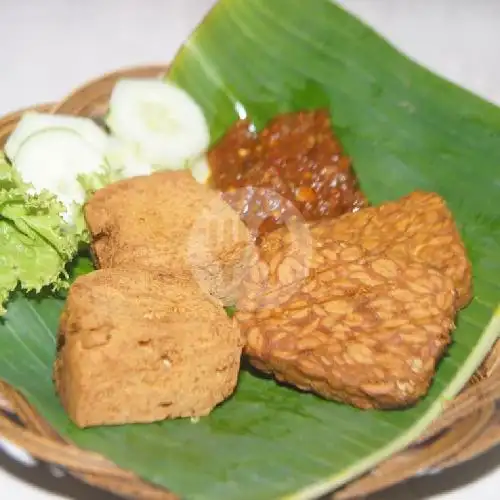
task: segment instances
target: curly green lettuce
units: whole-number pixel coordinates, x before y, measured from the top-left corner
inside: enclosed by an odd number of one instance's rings
[[[89,243],[89,234],[85,223],[82,204],[75,202],[69,207],[62,204],[54,194],[48,191],[36,192],[32,185],[24,182],[15,167],[0,152],[0,317],[6,312],[5,305],[13,291],[18,288],[25,292],[39,292],[44,286],[56,291],[69,287],[70,278],[66,266],[75,258],[81,243]],[[96,191],[123,178],[151,173],[151,167],[140,160],[135,151],[125,144],[115,140],[110,141],[103,153],[103,160],[99,169],[91,174],[77,175],[76,177],[87,199]],[[76,174],[68,171],[68,178]]]
[[[68,276],[65,266],[76,254],[79,242],[84,239],[82,223],[77,226],[68,224],[62,217],[65,207],[51,194],[45,191],[38,194],[32,194],[32,187],[22,181],[4,156],[0,154],[0,316],[6,312],[4,306],[12,291],[19,287],[26,292],[33,291],[38,292],[44,287],[48,286],[53,290],[65,289],[68,285]]]

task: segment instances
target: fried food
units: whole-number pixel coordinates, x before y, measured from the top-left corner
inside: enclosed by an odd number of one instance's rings
[[[166,171],[147,176],[131,178],[110,185],[98,191],[85,206],[85,216],[92,238],[92,249],[99,268],[141,268],[194,276],[203,288],[226,304],[234,304],[233,285],[244,268],[252,250],[251,239],[248,231],[236,213],[221,199],[220,194],[196,182],[188,171]]]
[[[80,427],[157,421],[168,418],[204,416],[233,393],[237,382],[242,344],[239,328],[215,300],[209,300],[192,279],[141,270],[102,269],[78,278],[71,288],[60,322],[58,355],[54,370],[54,380],[63,404],[72,420]]]
[[[329,239],[360,244],[372,253],[396,258],[407,254],[417,261],[443,273],[453,280],[458,296],[458,307],[464,307],[472,299],[472,268],[452,214],[441,197],[435,193],[417,191],[394,202],[386,203],[377,207],[369,207],[355,214],[347,214],[328,225],[321,226],[328,232]]]
[[[467,303],[471,294],[470,264],[452,218],[444,203],[437,195],[417,192],[398,201],[329,220],[307,224],[310,240],[297,239],[296,235],[281,229],[264,237],[259,261],[253,266],[244,283],[244,291],[238,305],[237,317],[246,338],[245,352],[254,366],[279,380],[330,399],[348,403],[361,408],[396,408],[412,405],[427,392],[439,360],[450,341],[457,309]]]
[[[367,205],[367,200],[359,189],[358,180],[352,168],[350,159],[344,152],[339,140],[333,133],[328,110],[321,109],[312,111],[303,111],[283,114],[276,117],[259,133],[253,133],[247,120],[239,120],[209,153],[208,158],[214,186],[224,192],[224,197],[242,217],[246,224],[260,236],[286,223],[291,216],[300,213],[305,220],[313,220],[336,217],[345,213],[355,211]]]

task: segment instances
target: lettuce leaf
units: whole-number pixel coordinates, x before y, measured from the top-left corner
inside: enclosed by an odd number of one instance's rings
[[[68,276],[65,266],[75,255],[82,237],[82,228],[66,223],[62,217],[65,207],[51,194],[46,191],[33,195],[32,186],[23,182],[4,156],[0,154],[0,315],[5,313],[4,305],[12,291],[18,287],[27,292],[32,291],[38,292],[47,285],[54,291],[68,287]]]
[[[38,292],[46,286],[55,291],[68,288],[70,280],[66,266],[77,254],[80,244],[88,244],[90,238],[84,217],[83,205],[75,202],[69,208],[63,205],[54,194],[46,190],[37,192],[31,184],[24,182],[15,167],[0,152],[0,317],[6,312],[5,305],[12,291],[18,288],[25,292]],[[152,170],[151,166],[141,162],[135,151],[125,144],[115,140],[110,142],[110,146],[99,170],[91,174],[81,174],[76,177],[85,192],[85,201],[96,191],[123,178],[149,174]]]

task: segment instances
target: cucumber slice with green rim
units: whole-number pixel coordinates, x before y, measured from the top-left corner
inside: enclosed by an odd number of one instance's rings
[[[111,96],[107,124],[112,133],[118,138],[138,149],[139,155],[145,162],[157,167],[168,169],[179,169],[186,168],[190,160],[198,157],[205,152],[209,145],[210,137],[208,125],[200,107],[185,91],[170,83],[155,79],[122,79],[116,85]]]
[[[140,153],[136,147],[111,135],[105,155],[106,162],[111,169],[118,172],[124,177],[131,177],[151,174],[153,170],[152,166],[141,158]]]
[[[84,202],[85,192],[78,180],[79,174],[91,174],[97,172],[103,164],[103,154],[83,139],[81,135],[73,129],[53,128],[48,128],[32,134],[22,142],[13,160],[14,166],[24,181],[32,184],[35,191],[39,192],[45,189],[55,195],[67,208],[66,219],[71,218],[72,207],[74,203],[80,204]]]
[[[46,113],[32,112],[25,112],[15,129],[6,142],[4,149],[6,155],[12,162],[19,151],[22,144],[34,134],[50,129],[71,130],[77,133],[95,149],[103,151],[106,147],[108,139],[106,132],[102,129],[89,118],[77,117],[66,115],[54,115]]]

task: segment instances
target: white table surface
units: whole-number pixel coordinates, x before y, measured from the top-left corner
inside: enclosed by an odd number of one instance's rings
[[[74,87],[101,73],[123,66],[169,61],[180,44],[216,0],[0,0],[0,18],[2,22],[2,43],[0,89],[0,115],[31,104],[57,100]],[[500,2],[492,0],[343,0],[343,4],[362,17],[407,53],[430,68],[500,105]],[[376,496],[378,500],[410,500],[423,499],[464,500],[474,498],[493,500],[500,497],[500,450],[496,449],[474,461],[441,474],[413,480]],[[59,473],[41,464],[28,467],[12,460],[13,450],[0,454],[0,498],[21,500],[80,499],[110,500],[115,497],[94,490],[68,478],[55,478]]]

